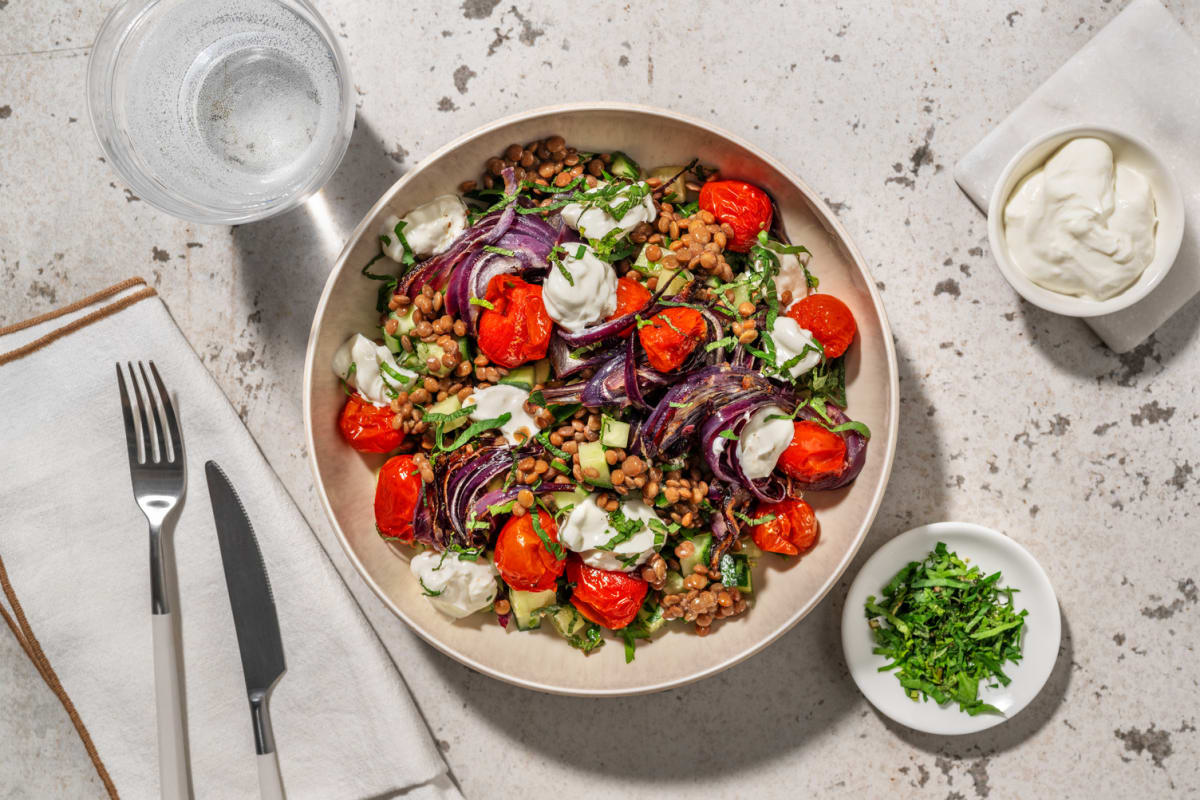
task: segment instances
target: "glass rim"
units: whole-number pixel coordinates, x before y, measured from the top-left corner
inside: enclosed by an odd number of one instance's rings
[[[121,127],[117,122],[112,100],[116,61],[139,20],[162,0],[120,0],[105,17],[93,41],[86,69],[86,101],[89,120],[106,159],[120,177],[139,198],[161,211],[184,220],[201,224],[238,225],[265,219],[292,210],[307,200],[327,183],[341,163],[351,140],[355,115],[352,80],[347,60],[332,29],[309,0],[272,0],[301,12],[329,48],[338,77],[340,106],[337,133],[314,168],[311,177],[288,194],[270,201],[238,206],[220,207],[199,202],[165,184],[138,164],[135,150],[126,142],[121,142]]]

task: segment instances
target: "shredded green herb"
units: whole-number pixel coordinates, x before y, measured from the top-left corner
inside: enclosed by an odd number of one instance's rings
[[[484,245],[482,249],[486,252],[512,257],[516,254],[512,250],[490,245]]]
[[[561,561],[566,559],[566,554],[563,547],[557,542],[551,539],[548,533],[541,524],[539,511],[540,509],[536,507],[528,511],[534,531],[541,540],[546,548],[557,560]]]
[[[882,590],[882,597],[869,596],[864,607],[877,645],[873,652],[891,660],[878,671],[896,670],[896,677],[907,695],[914,701],[931,697],[940,705],[956,700],[961,711],[971,715],[1003,712],[979,698],[979,684],[1008,686],[1010,680],[1001,667],[1007,662],[1021,661],[1021,637],[1027,610],[1015,611],[1012,597],[1016,589],[999,586],[1001,572],[984,575],[978,566],[969,565],[939,541],[923,561],[908,563]]]
[[[642,531],[646,526],[645,521],[638,519],[630,519],[626,517],[621,508],[609,512],[609,526],[617,533],[603,544],[597,545],[595,549],[605,551],[612,551],[619,545],[629,540]],[[635,560],[640,553],[634,555]]]
[[[494,310],[494,305],[489,301],[483,298],[475,297],[471,297],[469,300],[469,304],[479,306],[489,310]]]

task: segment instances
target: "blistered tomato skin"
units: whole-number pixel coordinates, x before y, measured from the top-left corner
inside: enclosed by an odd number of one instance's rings
[[[398,455],[388,460],[379,471],[374,504],[376,526],[381,535],[408,543],[412,543],[414,536],[413,522],[415,511],[422,495],[422,483],[419,470],[410,455]]]
[[[796,555],[812,547],[816,540],[818,531],[816,516],[810,505],[798,498],[789,498],[777,503],[759,503],[754,510],[754,518],[775,517],[767,521],[754,526],[751,530],[753,541],[761,550],[787,555]]]
[[[621,277],[617,284],[617,308],[607,319],[612,320],[630,314],[645,308],[650,302],[652,295],[640,282],[627,277]],[[632,324],[619,334],[622,338],[629,336],[634,329],[636,324]]]
[[[503,367],[512,368],[527,362],[545,357],[554,323],[546,311],[542,296],[542,286],[530,284],[515,275],[497,275],[490,280],[484,298],[493,308],[485,308],[479,318],[477,342],[480,351],[494,363]]]
[[[401,443],[404,436],[402,432],[392,428],[392,420],[394,415],[388,407],[376,407],[355,393],[348,397],[339,418],[339,429],[343,437],[356,451],[374,453],[387,453],[397,448]]]
[[[542,591],[554,587],[557,578],[566,568],[566,561],[557,559],[547,548],[534,528],[531,512],[518,516],[512,516],[505,524],[497,537],[494,554],[494,563],[504,581],[512,588],[525,591]],[[557,530],[553,516],[538,508],[537,513],[540,526],[552,543],[558,541]]]
[[[707,327],[702,314],[695,309],[684,307],[671,307],[652,316],[648,325],[644,325],[638,329],[639,340],[652,367],[661,372],[670,372],[681,367],[698,345],[706,339]]]
[[[585,565],[576,558],[570,558],[566,572],[568,582],[575,585],[571,600],[572,605],[587,619],[604,627],[615,630],[626,627],[636,616],[649,589],[649,583],[626,573],[603,570]]]
[[[789,307],[786,314],[814,336],[822,345],[826,359],[832,359],[842,355],[852,343],[857,330],[856,322],[850,309],[840,300],[828,294],[813,294],[802,298]]]
[[[794,434],[791,442],[778,461],[777,468],[792,478],[803,483],[814,483],[824,478],[841,474],[846,464],[846,444],[843,438],[815,422],[804,420],[794,422]]]
[[[727,244],[727,249],[739,252],[747,252],[755,242],[760,231],[769,231],[773,220],[773,206],[769,196],[761,189],[744,181],[721,180],[707,182],[702,186],[699,196],[699,207],[712,213],[719,222],[729,224],[734,232]]]

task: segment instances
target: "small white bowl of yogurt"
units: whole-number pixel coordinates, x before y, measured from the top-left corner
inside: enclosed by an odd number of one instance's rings
[[[1184,221],[1182,194],[1168,166],[1141,140],[1110,128],[1088,124],[1057,129],[1030,142],[1009,161],[994,188],[988,207],[989,244],[1002,274],[1020,295],[1038,307],[1066,316],[1091,317],[1113,313],[1137,303],[1158,285],[1174,263],[1182,240]]]

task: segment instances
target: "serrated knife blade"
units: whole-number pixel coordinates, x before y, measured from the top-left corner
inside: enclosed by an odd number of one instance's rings
[[[274,760],[274,740],[268,712],[268,698],[274,686],[286,670],[282,640],[272,591],[255,534],[241,501],[221,468],[213,461],[207,461],[205,470],[252,718],[256,748],[260,758],[260,779],[263,766],[262,757],[268,755]]]

